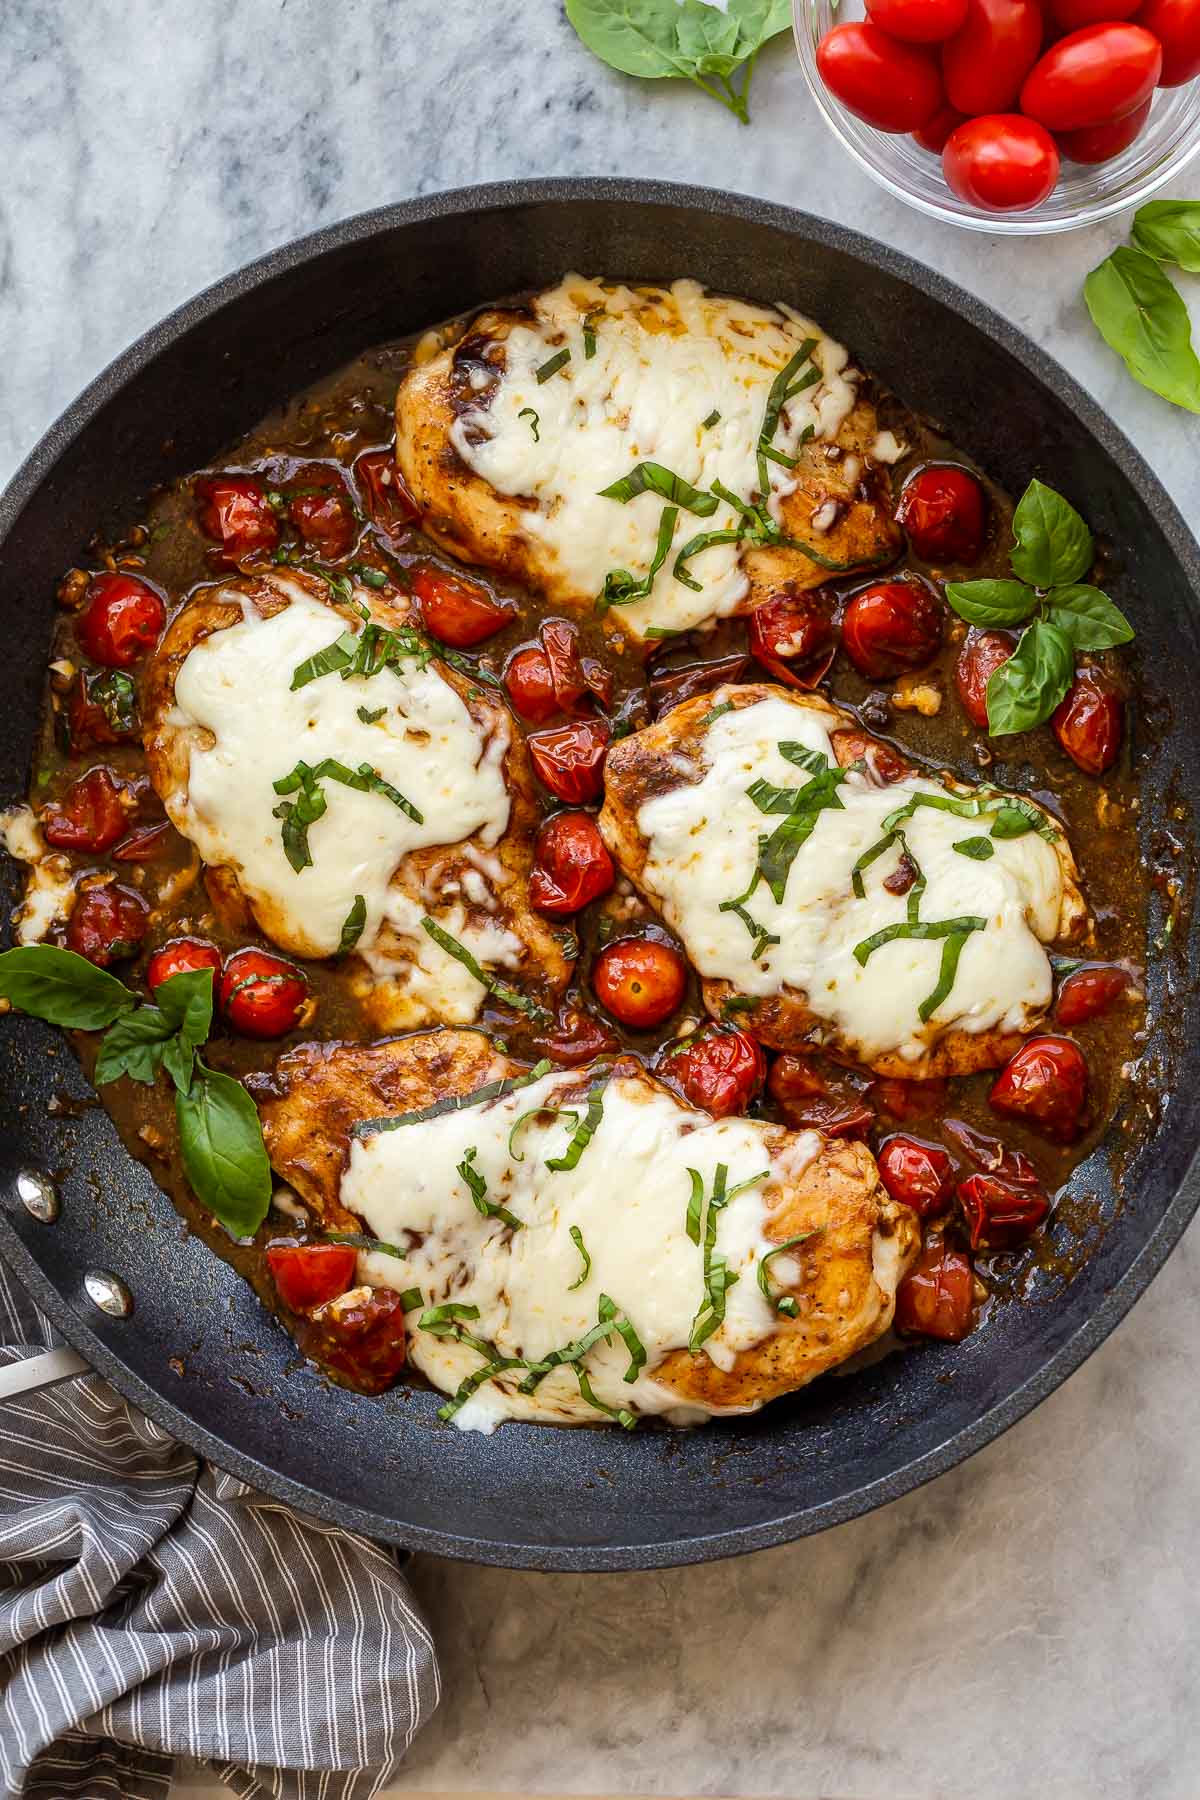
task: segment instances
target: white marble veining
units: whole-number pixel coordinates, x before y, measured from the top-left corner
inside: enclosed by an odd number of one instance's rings
[[[835,1800],[1024,1800],[1191,1800],[1200,1748],[1194,1553],[1200,1486],[1200,1391],[1193,1374],[1200,1239],[1195,1229],[1132,1317],[1062,1392],[969,1465],[881,1513],[806,1543],[711,1568],[584,1579],[511,1574],[423,1561],[414,1573],[439,1631],[447,1677],[446,1701],[393,1789],[822,1796]],[[731,186],[821,212],[905,248],[1002,309],[1081,379],[1132,435],[1191,518],[1200,513],[1197,421],[1136,388],[1092,332],[1079,297],[1083,275],[1121,238],[1121,222],[1054,239],[994,240],[939,225],[893,202],[838,153],[813,111],[786,42],[763,57],[747,130],[685,85],[636,83],[609,72],[585,52],[551,0],[207,0],[187,8],[154,0],[8,0],[0,33],[0,343],[3,347],[0,478],[5,478],[76,389],[162,313],[233,266],[319,224],[417,192],[512,175],[620,172]],[[196,1800],[226,1792],[198,1774],[178,1790]]]

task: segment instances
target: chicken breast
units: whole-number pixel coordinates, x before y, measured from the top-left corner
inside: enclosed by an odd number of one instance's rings
[[[1089,923],[1069,842],[1057,822],[1025,797],[930,777],[900,763],[892,749],[868,738],[850,715],[815,695],[758,684],[726,687],[678,705],[653,725],[611,747],[600,829],[625,874],[679,935],[702,980],[705,1003],[714,1016],[734,1017],[765,1044],[784,1050],[816,1049],[887,1075],[913,1079],[968,1072],[1002,1064],[1045,1017],[1054,991],[1047,945],[1080,937]]]
[[[713,1120],[685,1105],[630,1060],[571,1071],[520,1071],[476,1032],[441,1030],[373,1046],[302,1044],[256,1085],[265,1139],[274,1166],[320,1220],[346,1230],[354,1220],[402,1254],[360,1253],[360,1279],[421,1292],[422,1311],[409,1313],[411,1361],[452,1398],[448,1410],[460,1426],[488,1430],[505,1417],[575,1425],[656,1413],[686,1423],[716,1412],[747,1411],[808,1382],[873,1341],[891,1322],[897,1284],[916,1251],[915,1215],[888,1199],[866,1147],[747,1119]]]
[[[236,579],[198,593],[176,614],[147,671],[144,716],[150,776],[174,824],[204,858],[212,899],[230,923],[255,926],[282,950],[307,959],[354,953],[354,982],[378,1029],[476,1018],[487,992],[477,970],[524,994],[526,1006],[549,1006],[570,973],[556,936],[528,905],[527,884],[537,812],[527,754],[501,701],[434,657],[398,593],[357,587],[345,602],[313,575],[284,572]]]
[[[638,639],[751,609],[785,588],[805,589],[840,573],[890,562],[902,541],[891,516],[887,465],[901,449],[879,424],[844,348],[792,311],[708,294],[694,282],[633,288],[570,276],[523,307],[484,312],[460,341],[415,366],[400,384],[396,406],[399,469],[422,509],[424,529],[452,556],[502,572],[570,610],[617,604],[612,620]],[[768,501],[770,532],[755,525],[754,541],[719,541],[679,559],[696,534],[723,533],[728,540],[754,497]],[[684,484],[665,492],[661,481],[617,497],[604,491],[649,465]]]

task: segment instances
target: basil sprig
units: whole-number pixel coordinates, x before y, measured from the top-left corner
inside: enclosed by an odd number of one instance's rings
[[[1139,383],[1174,404],[1200,413],[1200,360],[1192,343],[1189,309],[1160,264],[1171,261],[1192,272],[1200,267],[1200,202],[1151,202],[1134,216],[1133,233],[1135,247],[1120,246],[1087,276],[1084,286],[1085,303],[1096,328]]]
[[[1106,649],[1130,641],[1135,634],[1127,619],[1101,590],[1083,581],[1094,559],[1093,535],[1077,511],[1053,489],[1033,479],[1018,504],[1013,517],[1014,542],[1009,555],[1015,579],[988,578],[946,585],[948,604],[971,625],[996,628],[1026,627],[1012,656],[995,670],[986,687],[989,735],[1000,736],[1031,729],[1047,720],[1072,686],[1076,651]]]
[[[213,1015],[213,970],[200,969],[174,975],[156,987],[153,1004],[144,1004],[123,1013],[109,1027],[101,1041],[95,1072],[96,1085],[104,1085],[124,1074],[144,1085],[153,1084],[161,1067],[166,1071],[179,1093],[187,1093],[191,1085],[195,1054],[208,1040]]]
[[[755,62],[763,44],[790,26],[791,14],[788,0],[729,0],[723,9],[701,0],[603,0],[566,0],[566,14],[584,44],[608,65],[628,75],[651,79],[685,79],[728,109],[743,125],[749,122],[747,102]]]

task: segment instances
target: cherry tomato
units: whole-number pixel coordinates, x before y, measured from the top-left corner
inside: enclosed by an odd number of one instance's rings
[[[306,544],[310,544],[321,558],[334,561],[345,556],[356,541],[357,526],[351,501],[340,474],[322,464],[304,465],[288,481],[287,506],[288,517]]]
[[[706,692],[725,683],[738,681],[746,669],[749,659],[747,654],[734,653],[719,659],[676,667],[667,667],[651,674],[649,685],[652,705],[656,719],[668,710],[699,693]]]
[[[966,1157],[986,1173],[994,1175],[1015,1186],[1041,1187],[1041,1180],[1032,1162],[1022,1151],[1009,1148],[999,1138],[981,1131],[960,1120],[951,1118],[942,1120],[942,1131]]]
[[[939,109],[925,125],[912,133],[914,140],[923,148],[940,156],[946,142],[953,131],[964,122],[965,116],[952,106],[946,105]]]
[[[1066,132],[1109,123],[1134,110],[1152,95],[1162,69],[1162,51],[1157,39],[1141,25],[1120,21],[1091,24],[1059,40],[1039,59],[1022,86],[1020,101],[1022,111],[1049,129]]]
[[[1004,632],[972,628],[956,662],[955,683],[961,704],[971,722],[981,730],[988,728],[987,687],[992,675],[1012,654],[1017,641]]]
[[[328,1368],[346,1377],[360,1392],[379,1393],[392,1385],[405,1361],[407,1340],[401,1295],[392,1288],[359,1286],[328,1301],[311,1314],[317,1333],[317,1356]]]
[[[1043,1222],[1049,1211],[1049,1201],[1043,1192],[1026,1187],[1014,1185],[994,1176],[980,1173],[971,1176],[958,1186],[958,1196],[968,1227],[971,1248],[1011,1249],[1023,1244]]]
[[[943,614],[940,603],[928,585],[916,579],[899,579],[870,586],[851,597],[842,619],[842,639],[847,654],[860,673],[872,680],[892,679],[902,671],[919,668],[933,658],[942,642]]]
[[[293,1311],[300,1312],[322,1305],[342,1294],[348,1289],[355,1273],[357,1261],[357,1251],[349,1245],[326,1244],[302,1245],[274,1244],[267,1247],[266,1259],[281,1300]]]
[[[1135,15],[1142,0],[1048,0],[1049,11],[1059,32],[1066,34],[1098,22],[1130,19]]]
[[[557,1064],[568,1067],[576,1067],[619,1049],[619,1041],[611,1029],[591,1013],[572,1005],[565,1005],[560,1010],[557,1020],[551,1029],[538,1035],[532,1040],[535,1048]]]
[[[993,1109],[1033,1125],[1057,1141],[1070,1142],[1080,1135],[1087,1094],[1088,1070],[1082,1051],[1071,1039],[1046,1035],[1029,1039],[1003,1069],[990,1090],[989,1101]]]
[[[77,674],[70,688],[66,709],[70,750],[73,755],[93,747],[131,741],[140,735],[140,725],[131,680],[125,675],[108,673],[103,675],[88,671]]]
[[[203,477],[195,482],[194,491],[200,504],[199,519],[202,530],[220,545],[220,561],[232,567],[255,552],[272,550],[279,540],[279,523],[266,499],[262,482],[255,476],[232,476]]]
[[[136,955],[148,929],[149,907],[138,893],[122,886],[110,884],[87,889],[79,896],[66,927],[65,937],[66,947],[102,968]]]
[[[534,863],[529,882],[529,902],[540,911],[555,915],[572,914],[612,889],[615,877],[613,861],[592,815],[582,812],[558,813],[542,825],[535,840]]]
[[[1074,1027],[1105,1012],[1129,990],[1132,978],[1127,970],[1117,965],[1097,965],[1080,968],[1069,974],[1059,988],[1055,1005],[1055,1021],[1066,1028]]]
[[[948,1342],[959,1342],[971,1330],[974,1286],[971,1263],[966,1255],[950,1248],[940,1239],[934,1238],[925,1244],[916,1263],[897,1288],[894,1324],[898,1332],[907,1335],[920,1335]]]
[[[635,1029],[646,1029],[662,1023],[678,1009],[686,990],[687,970],[683,956],[672,947],[652,938],[622,938],[604,947],[594,961],[591,978],[595,994],[608,1011],[623,1024]]]
[[[785,590],[751,613],[749,621],[749,645],[752,654],[768,671],[787,684],[803,690],[812,690],[827,672],[836,654],[837,640],[831,613],[814,592],[796,593]]]
[[[1133,143],[1147,122],[1152,104],[1152,96],[1119,120],[1056,135],[1061,154],[1077,164],[1090,165],[1102,163],[1119,154]]]
[[[1115,761],[1119,751],[1123,725],[1123,701],[1108,679],[1097,668],[1086,666],[1078,671],[1072,687],[1052,716],[1052,729],[1061,747],[1084,772],[1097,776],[1103,774]]]
[[[870,1092],[871,1100],[880,1112],[897,1122],[928,1118],[942,1109],[947,1099],[948,1084],[944,1077],[913,1081],[898,1078],[884,1077],[876,1080]]]
[[[603,769],[610,736],[608,726],[599,720],[585,720],[574,724],[532,734],[526,740],[537,777],[556,796],[569,804],[581,804],[600,795],[603,783]]]
[[[307,999],[307,984],[301,972],[291,963],[273,953],[247,947],[235,953],[226,962],[219,986],[220,1009],[228,1021],[241,1035],[261,1039],[274,1039],[294,1029]]]
[[[90,770],[67,790],[61,802],[48,805],[42,819],[42,829],[47,842],[57,848],[101,854],[116,844],[128,828],[128,816],[121,802],[121,791],[107,768],[99,767]]]
[[[968,0],[866,0],[866,10],[871,20],[890,36],[909,43],[928,44],[942,41],[957,32],[965,21]]]
[[[687,1099],[716,1118],[744,1112],[762,1085],[766,1075],[766,1059],[757,1042],[746,1033],[732,1028],[714,1028],[692,1038],[676,1051],[668,1049],[661,1066],[679,1086]]]
[[[1053,190],[1059,174],[1059,153],[1051,135],[1039,122],[1015,113],[997,113],[971,119],[950,135],[943,152],[943,172],[950,188],[961,200],[989,211],[1024,211],[1040,204]]]
[[[168,821],[158,824],[138,829],[113,849],[112,856],[115,861],[139,863],[153,861],[165,848],[171,828]]]
[[[1163,62],[1158,85],[1165,87],[1182,85],[1200,73],[1200,0],[1148,0],[1137,15],[1137,22],[1157,39],[1161,45]]]
[[[439,641],[457,648],[470,647],[493,635],[512,620],[513,609],[498,602],[479,584],[425,565],[414,572],[412,584],[427,631]]]
[[[868,776],[877,787],[890,785],[914,773],[913,767],[889,744],[855,728],[841,728],[831,733],[831,743],[840,767],[845,767],[856,760],[864,763]]]
[[[195,937],[181,937],[170,940],[152,955],[148,962],[146,974],[147,985],[152,993],[165,981],[176,975],[208,969],[216,975],[221,971],[222,959],[220,950],[208,940]]]
[[[419,508],[399,474],[393,450],[370,451],[358,457],[353,468],[353,474],[365,511],[377,527],[387,536],[401,535],[420,515]]]
[[[967,117],[1003,112],[1013,107],[1024,79],[1037,60],[1043,37],[1043,16],[1037,0],[968,0],[967,18],[961,30],[942,47],[942,68],[948,102]]]
[[[924,1218],[946,1211],[954,1188],[954,1169],[950,1157],[943,1149],[900,1134],[885,1139],[876,1156],[882,1183],[892,1199],[909,1207]]]
[[[549,619],[543,622],[540,633],[543,650],[550,672],[554,692],[559,710],[569,713],[574,710],[587,691],[578,646],[578,633],[574,625],[561,619]]]
[[[544,723],[560,711],[549,659],[541,648],[531,646],[517,652],[508,663],[503,677],[511,704],[521,718],[533,723]]]
[[[908,134],[925,124],[943,103],[942,83],[935,58],[928,50],[898,41],[869,21],[838,24],[825,34],[817,49],[817,65],[824,84],[845,107],[880,131]]]
[[[928,563],[974,564],[981,552],[985,525],[986,507],[983,489],[978,479],[967,471],[953,464],[929,464],[905,482],[896,513],[897,520],[905,529],[915,553]]]
[[[94,577],[88,586],[88,598],[76,624],[77,637],[86,655],[94,661],[109,667],[125,669],[131,667],[145,651],[156,642],[165,622],[165,606],[158,592],[141,578],[121,573],[105,573]]]
[[[790,1127],[794,1129],[814,1129],[830,1137],[863,1136],[874,1124],[874,1110],[847,1076],[823,1071],[803,1056],[786,1053],[774,1058],[768,1078],[768,1089]]]

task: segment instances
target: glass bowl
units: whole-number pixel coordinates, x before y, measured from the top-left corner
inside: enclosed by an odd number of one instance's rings
[[[794,34],[802,69],[820,114],[843,147],[886,191],[921,211],[969,229],[996,234],[1044,234],[1080,228],[1141,203],[1186,166],[1200,148],[1200,77],[1185,86],[1157,90],[1147,123],[1134,143],[1107,163],[1081,166],[1063,159],[1059,181],[1047,201],[1022,213],[995,213],[978,208],[954,196],[943,176],[940,157],[922,149],[910,135],[879,132],[852,114],[826,88],[817,71],[815,50],[832,25],[865,17],[862,0],[797,0],[793,0]]]

